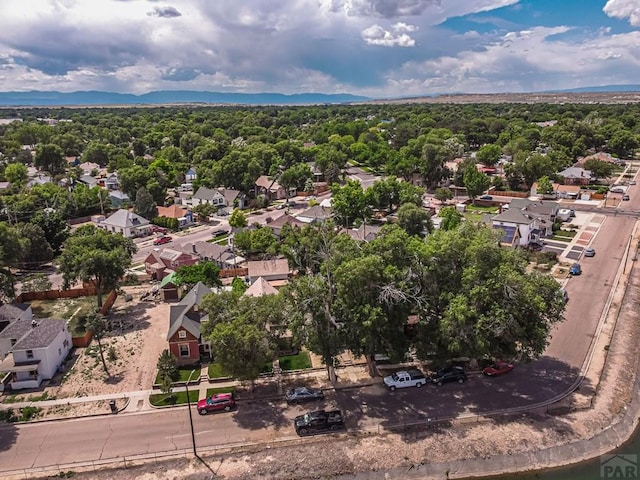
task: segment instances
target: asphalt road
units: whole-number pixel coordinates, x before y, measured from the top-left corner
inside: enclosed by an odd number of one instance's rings
[[[598,252],[594,258],[580,258],[583,274],[570,279],[566,287],[569,297],[564,322],[556,327],[545,356],[538,361],[519,366],[510,374],[495,378],[471,376],[466,384],[450,384],[389,392],[380,385],[330,393],[324,403],[307,406],[288,407],[282,402],[241,402],[237,412],[200,417],[194,410],[194,424],[197,446],[202,447],[233,444],[292,436],[292,418],[310,408],[338,407],[346,411],[348,427],[369,427],[394,425],[426,419],[441,419],[464,413],[484,413],[529,404],[550,398],[563,391],[574,381],[584,360],[636,219],[623,213],[640,209],[640,196],[631,192],[631,201],[620,204],[620,214],[607,216],[592,244]],[[0,471],[185,449],[192,447],[186,407],[167,410],[55,422],[0,426]],[[210,237],[210,229],[194,234],[184,241]],[[284,211],[273,211],[275,215]]]

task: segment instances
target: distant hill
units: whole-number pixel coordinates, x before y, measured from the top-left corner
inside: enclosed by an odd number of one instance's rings
[[[627,84],[623,85],[609,85],[597,86],[585,87],[570,89],[558,90],[550,91],[548,92],[575,93],[604,93],[608,92],[612,93],[619,92],[640,92],[640,85],[634,85]]]
[[[371,100],[367,97],[346,94],[332,94],[310,93],[294,94],[290,95],[274,93],[231,93],[188,91],[155,91],[140,95],[126,94],[95,91],[82,91],[65,93],[52,91],[29,91],[27,92],[0,92],[0,106],[74,106],[85,105],[89,106],[104,105],[148,105],[171,104],[226,104],[249,105],[287,105],[332,104],[358,102]]]

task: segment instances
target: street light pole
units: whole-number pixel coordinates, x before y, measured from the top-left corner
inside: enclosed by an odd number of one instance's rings
[[[199,457],[198,456],[196,448],[196,443],[193,422],[189,392],[188,385],[193,374],[197,370],[193,369],[189,377],[185,386],[186,391],[188,408],[190,428],[192,440],[193,453],[195,457]]]

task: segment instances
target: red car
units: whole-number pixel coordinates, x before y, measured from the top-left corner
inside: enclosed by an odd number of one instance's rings
[[[236,407],[235,399],[233,393],[218,393],[220,394],[215,394],[208,398],[198,401],[197,408],[199,415],[205,415],[210,412],[225,411],[230,411]]]
[[[156,238],[153,243],[155,245],[160,245],[168,243],[172,241],[172,237],[170,236],[162,236],[157,238]]]
[[[514,368],[513,364],[501,361],[497,361],[483,369],[483,373],[488,376],[496,376],[501,375],[510,371]]]
[[[166,228],[154,225],[151,226],[151,231],[154,233],[160,233],[164,234],[168,232],[168,229]]]

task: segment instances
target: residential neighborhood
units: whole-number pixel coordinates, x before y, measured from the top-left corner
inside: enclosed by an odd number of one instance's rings
[[[16,246],[0,251],[5,282],[0,307],[0,411],[12,423],[62,418],[89,415],[93,410],[119,424],[121,418],[134,419],[127,451],[140,452],[143,415],[167,437],[159,417],[195,409],[193,449],[222,445],[202,432],[220,427],[235,445],[300,435],[304,408],[286,396],[290,390],[314,399],[322,410],[344,412],[346,430],[355,437],[391,435],[395,450],[407,445],[396,432],[410,424],[419,433],[436,424],[458,436],[456,419],[471,419],[479,425],[503,411],[530,412],[533,404],[562,409],[565,397],[578,404],[579,381],[601,382],[602,362],[583,368],[584,359],[614,345],[614,319],[632,282],[636,231],[637,147],[608,152],[609,144],[587,146],[568,153],[554,138],[564,123],[526,122],[539,140],[531,151],[519,150],[497,132],[473,143],[474,133],[429,127],[405,140],[400,107],[380,111],[366,107],[367,116],[354,109],[348,130],[323,137],[323,119],[300,128],[299,139],[261,141],[238,124],[226,134],[185,126],[183,133],[155,132],[166,113],[149,109],[156,123],[140,118],[139,137],[127,136],[99,145],[89,139],[78,152],[41,140],[2,153],[9,161],[0,178],[1,244]],[[190,434],[176,417],[180,448],[189,449]],[[0,133],[16,139],[27,135],[15,125]],[[529,428],[518,421],[510,424],[510,436]],[[540,116],[560,117],[564,110],[538,110]],[[232,122],[223,108],[211,118]],[[260,117],[263,112],[247,110],[247,118]],[[184,115],[199,118],[197,108]],[[591,406],[583,414],[603,411]]]

